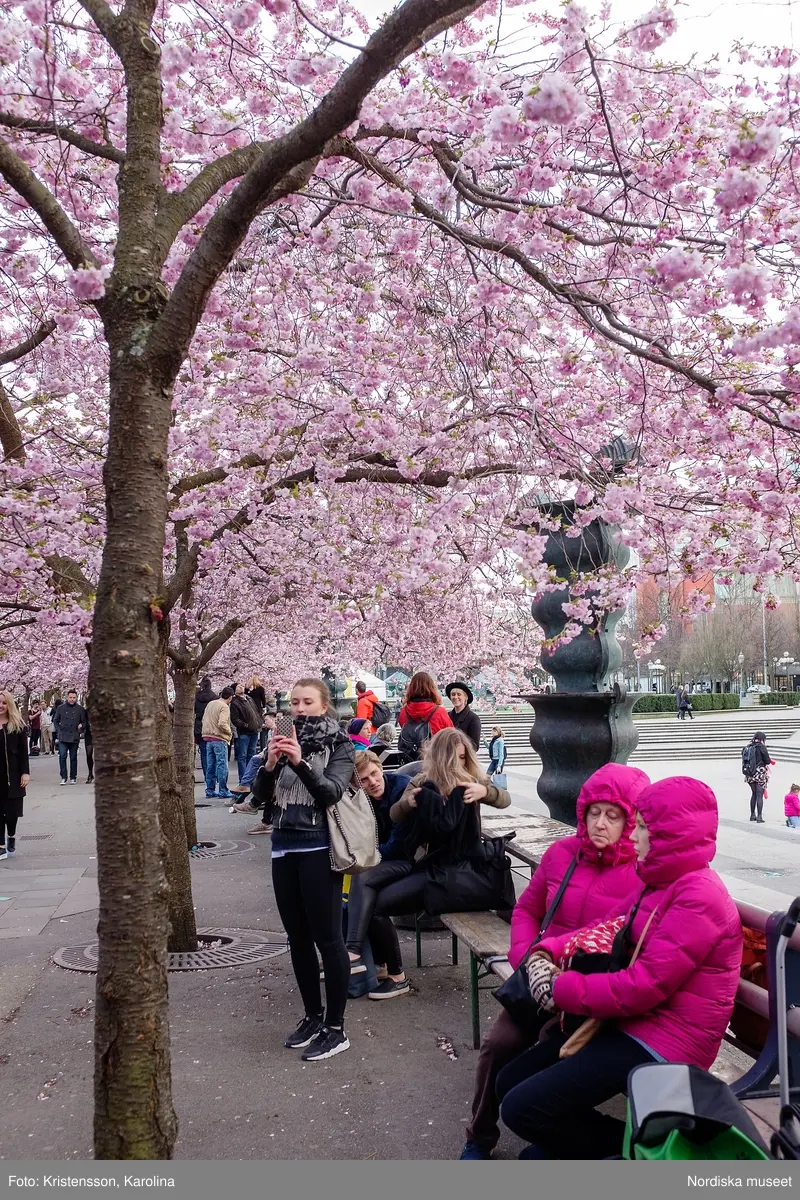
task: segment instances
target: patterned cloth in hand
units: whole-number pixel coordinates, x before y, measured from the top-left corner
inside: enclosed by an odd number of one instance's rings
[[[572,958],[578,950],[583,951],[588,954],[610,954],[617,934],[624,927],[627,917],[624,913],[617,917],[611,918],[596,925],[579,930],[568,939],[559,960],[559,964],[563,969],[568,969]]]

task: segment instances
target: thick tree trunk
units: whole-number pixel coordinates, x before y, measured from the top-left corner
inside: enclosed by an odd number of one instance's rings
[[[197,949],[196,921],[193,903],[191,872],[183,810],[173,762],[173,734],[168,705],[166,685],[166,647],[169,637],[168,622],[164,622],[160,631],[155,687],[157,702],[156,724],[157,736],[157,753],[156,766],[160,799],[160,818],[164,841],[165,866],[169,892],[168,900],[170,929],[167,949],[172,952],[187,952]]]
[[[96,990],[95,1047],[95,1158],[100,1159],[170,1159],[178,1127],[171,1092],[167,971],[168,911],[156,772],[156,701],[153,684],[157,655],[157,638],[151,610],[161,582],[167,500],[167,449],[171,413],[170,390],[149,378],[135,349],[147,332],[144,313],[130,313],[125,297],[117,299],[107,327],[110,355],[109,445],[105,470],[107,529],[94,616],[90,674],[90,707],[95,749],[99,909],[99,957]]]
[[[177,783],[180,793],[187,839],[189,849],[197,843],[197,833],[195,805],[195,784],[194,701],[196,692],[197,672],[176,669],[173,674],[175,698],[172,729],[173,743],[173,754]]]

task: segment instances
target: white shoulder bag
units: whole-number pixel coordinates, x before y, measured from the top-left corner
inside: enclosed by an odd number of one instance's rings
[[[329,851],[331,868],[334,872],[356,874],[380,863],[381,857],[378,847],[378,828],[371,802],[363,790],[349,788],[340,800],[326,809],[329,834]]]

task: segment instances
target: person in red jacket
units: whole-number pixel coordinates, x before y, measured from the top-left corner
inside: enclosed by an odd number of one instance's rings
[[[356,718],[363,718],[370,722],[370,727],[372,727],[373,712],[375,704],[380,702],[378,697],[372,690],[368,690],[366,685],[362,680],[356,683],[357,702],[356,711]]]
[[[450,716],[442,705],[442,697],[434,680],[430,674],[421,671],[414,674],[407,684],[403,705],[398,714],[398,722],[401,727],[398,749],[403,763],[420,760],[423,744],[441,730],[453,726]],[[408,724],[408,730],[403,731]]]
[[[539,935],[542,922],[569,868],[576,863],[547,932],[552,935],[580,929],[588,924],[623,911],[642,889],[635,868],[636,851],[631,838],[636,797],[651,781],[643,771],[618,764],[606,764],[585,782],[577,801],[577,833],[560,840],[546,851],[526,890],[520,896],[512,914],[508,960],[516,970]],[[482,1044],[477,1068],[472,1113],[461,1158],[473,1160],[488,1159],[499,1138],[496,1084],[499,1071],[537,1041],[541,1025],[523,1031],[502,1007],[496,1015],[490,1032]]]
[[[638,1064],[662,1061],[692,1064],[707,1070],[713,1065],[733,1010],[740,973],[743,937],[739,914],[721,879],[709,866],[715,855],[718,818],[716,796],[706,784],[689,777],[674,777],[646,787],[637,797],[634,836],[643,891],[630,913],[629,949],[643,941],[636,963],[619,972],[586,974],[570,969],[570,935],[543,939],[540,947],[542,972],[550,977],[534,981],[541,1007],[605,1021],[596,1036],[571,1057],[559,1058],[566,1035],[559,1033],[524,1053],[499,1074],[497,1088],[503,1122],[532,1145],[522,1155],[527,1158],[597,1159],[620,1154],[625,1125],[595,1108],[625,1090],[628,1074]]]

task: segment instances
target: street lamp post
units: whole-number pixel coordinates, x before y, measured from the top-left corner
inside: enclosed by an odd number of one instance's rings
[[[740,652],[737,659],[739,666],[739,681],[740,697],[742,698],[746,695],[745,688],[745,682],[743,669],[745,658],[744,654]]]

